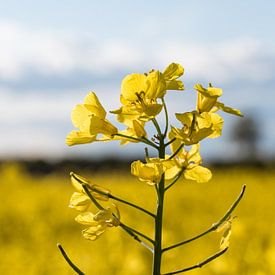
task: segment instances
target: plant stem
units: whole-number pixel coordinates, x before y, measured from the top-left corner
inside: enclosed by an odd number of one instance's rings
[[[230,216],[241,200],[244,194],[246,187],[246,185],[245,184],[242,188],[241,192],[237,198],[225,214],[219,221],[215,223],[207,230],[198,235],[186,240],[171,246],[167,247],[162,250],[163,253],[167,251],[175,248],[186,244],[198,239],[206,235],[211,232],[215,231],[219,226],[227,220]]]
[[[164,100],[164,98],[161,99],[164,107],[165,115],[165,122],[166,120],[165,130],[163,135],[166,136],[168,131],[168,122],[169,124],[168,112],[166,104]]]
[[[57,246],[60,251],[62,255],[66,261],[76,273],[80,275],[84,275],[84,274],[71,260],[68,256],[64,249],[61,245],[62,244],[57,244]]]
[[[184,171],[184,169],[182,169],[177,175],[175,179],[165,188],[165,192],[166,191],[174,185],[179,179],[180,178]]]
[[[162,231],[163,213],[164,201],[165,185],[165,181],[164,174],[163,174],[158,186],[158,197],[157,208],[157,212],[155,220],[155,240],[154,249],[153,270],[153,275],[160,275],[161,266],[162,250]],[[165,156],[165,152],[164,137],[160,136],[159,154],[159,158],[163,159]]]
[[[147,210],[139,206],[127,201],[117,197],[111,194],[108,195],[109,198],[120,202],[130,206],[139,210],[149,215],[154,218],[155,218],[155,214],[154,214]]]
[[[127,139],[130,139],[137,142],[142,142],[153,147],[153,148],[158,149],[157,145],[156,145],[152,142],[146,138],[145,137],[141,138],[137,138],[130,136],[129,136],[119,133],[118,133],[113,136],[118,136],[123,137]]]
[[[224,254],[227,251],[228,247],[214,254],[203,261],[199,263],[189,267],[181,269],[181,270],[174,271],[172,272],[162,274],[164,275],[172,275],[186,272],[194,269],[203,267],[203,266],[217,258]]]

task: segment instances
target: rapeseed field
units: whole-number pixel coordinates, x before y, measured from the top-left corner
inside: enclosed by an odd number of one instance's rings
[[[57,248],[56,244],[61,243],[72,260],[87,274],[147,275],[151,272],[151,253],[136,242],[118,227],[110,228],[95,242],[85,240],[80,233],[85,227],[75,222],[76,211],[67,207],[73,190],[69,175],[55,173],[44,176],[33,176],[17,165],[10,164],[0,167],[0,258],[0,274],[27,274],[53,274],[64,275],[74,273],[64,260]],[[275,274],[275,222],[274,218],[275,206],[274,202],[275,190],[275,171],[267,169],[235,169],[231,168],[223,169],[212,168],[213,178],[209,183],[197,183],[181,180],[166,194],[164,226],[164,245],[170,245],[191,237],[209,228],[212,224],[220,219],[240,192],[243,184],[247,186],[246,194],[234,213],[237,217],[233,221],[229,250],[221,257],[200,269],[194,270],[189,274],[216,275],[264,275]],[[127,172],[119,172],[83,174],[95,183],[108,188],[116,195],[122,198],[126,198],[154,212],[155,193],[153,187],[143,184]],[[162,271],[166,272],[195,264],[219,250],[220,233],[214,232],[194,242],[164,253]],[[148,217],[127,206],[118,204],[121,212],[121,220],[150,236],[153,232],[153,221]]]

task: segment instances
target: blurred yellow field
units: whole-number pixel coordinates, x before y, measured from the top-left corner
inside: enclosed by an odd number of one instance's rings
[[[25,172],[17,165],[6,165],[1,168],[0,175],[1,179],[0,188],[1,203],[0,214],[0,253],[1,257],[0,274],[74,274],[57,249],[56,244],[61,243],[73,261],[87,274],[151,274],[151,254],[127,235],[119,228],[109,228],[96,242],[84,240],[80,232],[84,227],[73,221],[78,212],[67,207],[73,188],[70,183],[69,175],[54,175],[35,177]],[[275,172],[271,170],[235,169],[226,169],[222,170],[214,168],[212,181],[202,184],[180,181],[166,194],[164,245],[170,245],[200,233],[220,219],[238,195],[243,184],[247,184],[247,193],[234,213],[238,217],[233,221],[232,234],[229,249],[226,254],[200,269],[190,272],[190,274],[215,274],[226,275],[239,274],[263,275],[275,274],[275,227],[274,216]],[[107,187],[117,196],[130,199],[137,204],[154,211],[155,192],[154,188],[140,182],[129,174],[118,172],[92,175],[86,174],[93,182]],[[165,253],[162,271],[167,272],[197,263],[218,250],[221,235],[214,232],[203,238],[187,245]],[[153,223],[151,219],[124,205],[118,204],[121,212],[121,221],[149,235],[153,234]]]

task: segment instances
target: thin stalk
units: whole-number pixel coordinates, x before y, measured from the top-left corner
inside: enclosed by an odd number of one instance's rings
[[[158,197],[157,208],[157,212],[155,220],[155,242],[154,249],[153,270],[153,275],[160,275],[161,268],[162,250],[162,234],[163,212],[164,202],[165,184],[165,180],[164,173],[158,185]],[[159,155],[160,156],[158,157],[163,159],[165,156],[165,152],[164,139],[161,135],[160,137]]]
[[[68,256],[67,254],[61,245],[62,244],[57,244],[57,246],[60,251],[62,255],[66,261],[75,272],[80,275],[84,275],[86,274],[82,272],[71,260]]]
[[[146,138],[145,137],[143,138],[137,138],[129,136],[119,133],[118,133],[113,136],[118,136],[133,140],[138,142],[142,142],[153,147],[153,148],[158,149],[158,147],[152,142]]]
[[[175,179],[165,188],[165,192],[170,188],[178,181],[182,174],[184,170],[183,168],[177,175]]]
[[[165,144],[165,148],[166,147],[168,146],[176,140],[176,138],[171,139],[170,141]]]
[[[184,144],[181,144],[178,148],[169,158],[169,160],[173,158],[179,153],[182,148],[183,148]]]
[[[130,206],[139,210],[149,215],[154,218],[155,218],[156,215],[145,209],[141,207],[130,202],[126,201],[111,194],[108,195],[109,198],[120,202]]]
[[[186,240],[171,246],[167,247],[162,250],[163,253],[167,251],[183,245],[198,239],[206,235],[211,232],[215,231],[219,226],[227,220],[237,206],[241,200],[244,194],[246,188],[245,184],[242,188],[242,190],[238,197],[232,205],[225,214],[219,221],[215,223],[207,230],[198,235]]]
[[[115,196],[110,193],[107,193],[96,189],[86,184],[84,188],[84,186],[83,182],[79,181],[75,176],[74,178],[81,184],[82,184],[85,191],[89,197],[92,201],[92,202],[96,204],[96,206],[100,209],[102,209],[101,206],[92,195],[88,193],[91,193],[87,191],[91,188],[93,192],[100,194],[114,200],[119,201],[122,203],[126,204],[143,212],[153,217],[154,218],[155,216],[156,215],[147,210],[141,207],[130,202],[124,200]]]
[[[85,192],[88,196],[90,199],[95,205],[99,210],[103,210],[104,208],[104,206],[103,208],[99,202],[98,204],[98,202],[93,196],[89,190],[89,187],[91,187],[87,184],[82,184],[82,186]]]
[[[155,243],[154,240],[153,240],[147,236],[137,230],[130,227],[120,222],[120,226],[124,228],[125,229],[132,231],[134,233],[135,233],[140,236],[147,240],[151,243],[153,244]]]
[[[167,273],[161,274],[164,275],[172,275],[186,272],[194,269],[203,267],[203,266],[217,258],[224,254],[227,251],[228,247],[212,255],[203,261],[199,263],[189,267],[175,271]]]
[[[166,137],[168,130],[168,122],[169,124],[168,112],[166,104],[164,98],[161,98],[164,108],[165,114],[165,119],[166,123],[165,126],[165,130],[163,136]]]
[[[159,125],[156,119],[154,118],[153,117],[152,121],[157,131],[159,139],[162,139],[163,136]]]

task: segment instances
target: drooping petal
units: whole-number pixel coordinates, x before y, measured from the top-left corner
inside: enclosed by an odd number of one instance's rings
[[[79,144],[83,144],[90,143],[96,141],[96,135],[91,135],[90,133],[73,130],[67,135],[66,140],[66,144],[70,146],[76,145]]]
[[[106,230],[107,226],[106,224],[99,224],[96,226],[90,227],[82,231],[82,234],[84,238],[89,240],[94,241],[100,237]]]
[[[172,80],[170,81],[166,81],[166,90],[184,90],[184,85],[182,81],[178,80]]]
[[[91,202],[88,196],[82,193],[78,192],[74,192],[72,196],[71,197],[69,205],[70,208],[75,208],[77,210],[82,212],[87,210],[89,207],[91,203]]]
[[[236,115],[242,117],[243,117],[243,115],[241,111],[237,109],[229,107],[230,106],[225,106],[224,104],[220,102],[216,102],[215,106],[222,110],[222,111],[226,112],[230,114]]]
[[[96,226],[100,223],[94,219],[95,215],[93,213],[89,212],[85,212],[83,213],[82,213],[76,216],[75,221],[81,224],[86,225],[92,226]]]

